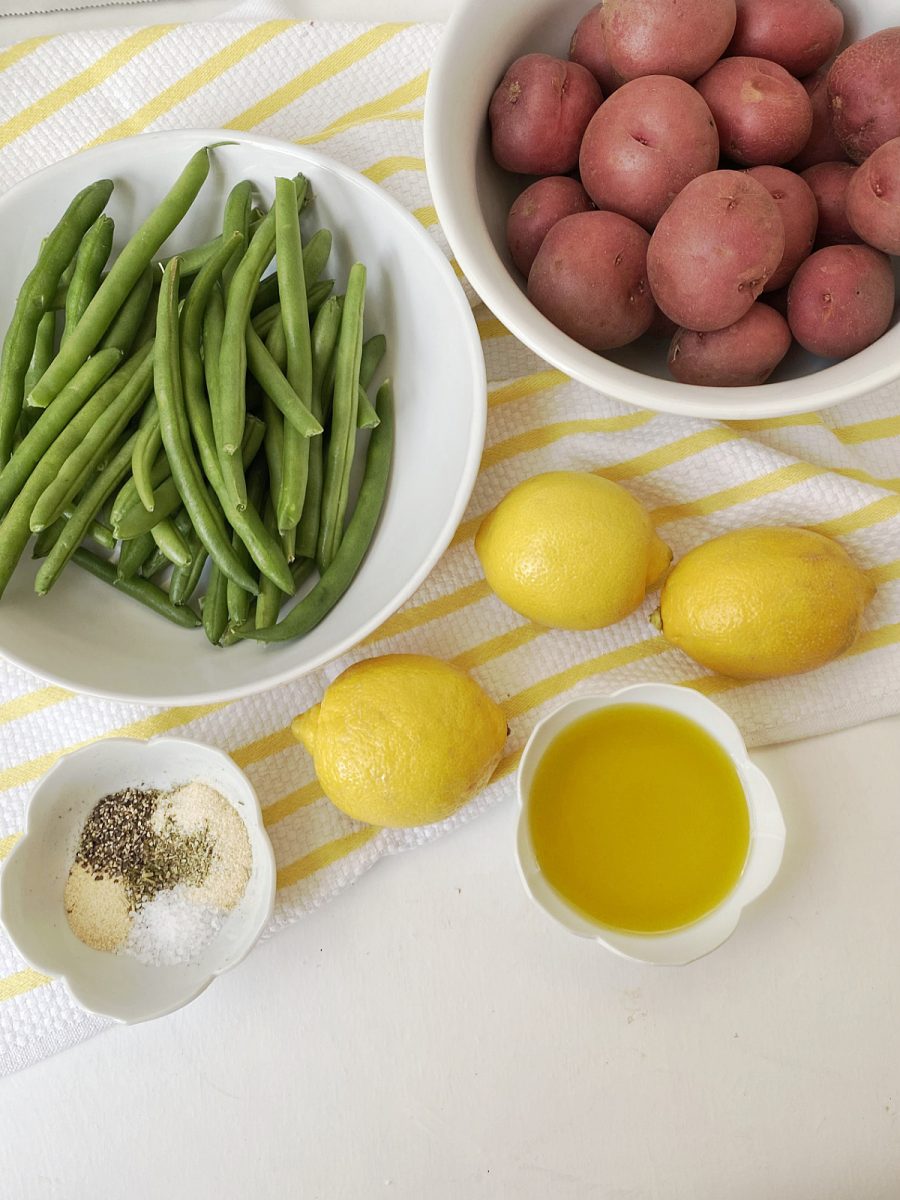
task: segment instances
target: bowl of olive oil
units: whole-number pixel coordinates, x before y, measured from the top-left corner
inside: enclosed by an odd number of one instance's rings
[[[675,965],[689,962],[720,946],[736,928],[743,907],[767,889],[780,868],[786,831],[777,798],[766,776],[751,762],[737,726],[716,704],[692,690],[665,684],[641,684],[604,696],[582,696],[561,706],[534,729],[523,754],[517,779],[521,812],[517,837],[518,865],[527,890],[539,906],[570,931],[595,940],[621,955],[644,962]]]

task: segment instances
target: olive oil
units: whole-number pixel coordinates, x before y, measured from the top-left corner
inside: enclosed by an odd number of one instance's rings
[[[647,934],[670,931],[692,923],[713,909],[730,891],[741,874],[748,851],[750,831],[748,806],[735,766],[718,742],[696,723],[672,711],[645,704],[620,704],[597,710],[575,721],[551,742],[537,768],[530,793],[530,831],[537,860],[547,881],[563,898],[595,922],[622,931]]]

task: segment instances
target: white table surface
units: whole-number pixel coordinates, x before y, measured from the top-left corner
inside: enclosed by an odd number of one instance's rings
[[[512,846],[515,812],[509,804],[433,846],[381,864],[344,896],[267,943],[186,1010],[151,1025],[115,1030],[0,1083],[0,1195],[5,1200],[192,1200],[283,1197],[328,1200],[895,1200],[900,1192],[900,795],[900,718],[757,754],[781,794],[790,837],[782,871],[772,890],[747,911],[733,940],[710,957],[685,969],[649,969],[626,963],[559,931],[527,901],[514,872]],[[0,22],[0,43],[76,27],[209,17],[230,7],[219,0],[184,1]],[[288,0],[298,16],[338,19],[441,19],[452,0]]]

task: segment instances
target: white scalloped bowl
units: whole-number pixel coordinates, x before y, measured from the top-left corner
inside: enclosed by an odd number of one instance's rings
[[[134,739],[105,739],[62,757],[35,788],[29,801],[25,832],[0,873],[0,922],[26,962],[41,973],[64,980],[76,1001],[87,1011],[129,1024],[156,1018],[180,1008],[201,994],[214,978],[237,965],[247,955],[270,920],[274,905],[276,867],[257,796],[247,777],[222,750],[184,739],[165,737],[144,742]],[[104,796],[132,786],[166,790],[190,781],[201,781],[216,789],[233,805],[248,831],[252,854],[252,871],[245,893],[195,964],[149,965],[132,957],[94,950],[79,940],[69,927],[64,907],[65,885],[84,821],[95,803]]]
[[[535,727],[524,750],[516,780],[521,811],[517,831],[517,858],[520,875],[530,896],[542,910],[573,934],[594,940],[622,957],[649,964],[684,965],[712,951],[729,938],[738,925],[743,908],[768,888],[780,869],[786,834],[784,821],[774,790],[763,772],[750,761],[744,740],[731,718],[713,702],[691,689],[665,684],[636,684],[607,695],[588,695],[571,700],[554,711]],[[649,935],[628,933],[602,926],[568,903],[546,880],[538,862],[530,834],[529,805],[535,770],[551,742],[565,728],[582,716],[606,707],[640,703],[670,710],[693,721],[711,735],[731,758],[741,781],[750,816],[750,844],[742,873],[731,891],[720,904],[694,923],[670,932]]]

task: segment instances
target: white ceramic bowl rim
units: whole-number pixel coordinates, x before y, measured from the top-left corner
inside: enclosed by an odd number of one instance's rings
[[[526,890],[539,907],[571,932],[598,942],[622,956],[644,962],[674,965],[686,963],[712,951],[728,938],[737,926],[743,908],[768,887],[780,868],[785,839],[785,826],[777,799],[767,777],[750,761],[743,738],[731,718],[718,706],[697,691],[669,684],[635,684],[609,694],[589,694],[574,698],[554,710],[535,727],[525,747],[516,777],[520,815],[517,830],[517,865]],[[538,762],[556,735],[581,716],[600,709],[625,704],[645,704],[674,711],[700,725],[720,743],[738,770],[750,816],[750,844],[742,873],[731,891],[713,910],[689,925],[661,934],[633,934],[607,928],[595,922],[567,902],[544,878],[533,847],[528,816],[531,785]]]
[[[62,756],[33,789],[27,806],[25,830],[0,871],[0,923],[27,964],[43,974],[64,980],[73,997],[85,1011],[127,1024],[167,1015],[197,998],[217,976],[238,965],[249,954],[273,915],[276,887],[276,859],[264,825],[260,803],[251,783],[226,752],[207,744],[177,737],[163,736],[144,740],[132,738],[103,739]],[[120,980],[115,1001],[105,1001],[90,967],[99,953],[86,947],[75,955],[75,969],[65,970],[41,941],[47,931],[32,918],[23,893],[32,885],[34,870],[32,840],[41,837],[45,824],[55,814],[50,797],[55,785],[78,769],[96,761],[99,755],[116,763],[130,761],[134,771],[143,760],[150,771],[151,756],[173,763],[173,778],[181,778],[174,766],[179,760],[207,764],[207,773],[217,769],[220,790],[230,792],[229,797],[245,824],[252,846],[255,907],[243,915],[233,951],[221,964],[203,971],[192,966],[159,969],[171,975],[171,987],[146,1004],[138,987],[133,1002],[122,998]],[[123,978],[130,972],[146,975],[157,970],[126,957],[117,957]],[[128,770],[122,766],[120,778],[128,778]]]
[[[0,205],[7,206],[22,190],[40,183],[52,191],[57,172],[68,164],[81,163],[85,179],[107,171],[111,146],[118,156],[134,155],[139,146],[142,153],[155,145],[172,146],[174,155],[187,154],[204,144],[227,141],[245,149],[277,152],[295,157],[297,170],[316,168],[370,194],[373,205],[392,212],[405,229],[420,261],[429,262],[454,317],[460,348],[465,351],[459,361],[460,383],[472,400],[465,452],[454,465],[455,493],[442,519],[433,518],[437,530],[428,552],[391,593],[390,598],[336,640],[311,652],[302,641],[275,648],[253,643],[260,667],[244,671],[241,683],[221,686],[215,673],[204,686],[191,688],[186,679],[178,691],[142,682],[139,660],[128,679],[107,669],[93,669],[92,679],[80,678],[75,661],[67,665],[47,661],[29,650],[30,641],[2,628],[7,613],[0,611],[0,652],[6,660],[48,681],[82,693],[134,703],[164,705],[191,705],[233,700],[275,687],[311,671],[344,654],[376,629],[418,590],[446,550],[466,510],[479,470],[487,420],[487,389],[484,359],[475,319],[463,289],[438,244],[401,202],[361,174],[316,150],[274,138],[213,128],[152,132],[95,147],[47,167],[21,181],[0,197]],[[342,607],[358,588],[359,576],[323,625]],[[99,663],[104,657],[103,643],[93,646],[93,659]],[[110,593],[106,600],[112,609],[127,602]],[[383,512],[376,536],[384,533],[385,516]],[[224,661],[234,652],[214,651]],[[395,446],[394,473],[398,471],[399,456]],[[93,585],[88,577],[78,583]],[[229,154],[227,145],[218,153]]]
[[[463,271],[482,300],[514,335],[556,368],[602,393],[653,410],[701,418],[732,419],[783,416],[819,410],[873,391],[894,381],[900,373],[900,322],[861,353],[810,374],[753,387],[696,387],[635,370],[587,350],[554,326],[528,300],[501,259],[486,225],[477,169],[476,141],[486,126],[486,112],[491,93],[509,61],[530,49],[565,54],[533,33],[546,16],[569,33],[591,2],[551,6],[551,0],[525,0],[510,19],[508,6],[476,0],[459,0],[441,38],[429,76],[424,123],[426,163],[436,211],[448,240]],[[849,29],[861,36],[892,23],[889,3],[882,0],[883,20],[858,0],[844,0]],[[488,81],[480,76],[488,57],[495,64]],[[463,72],[465,76],[465,94],[460,96]]]

